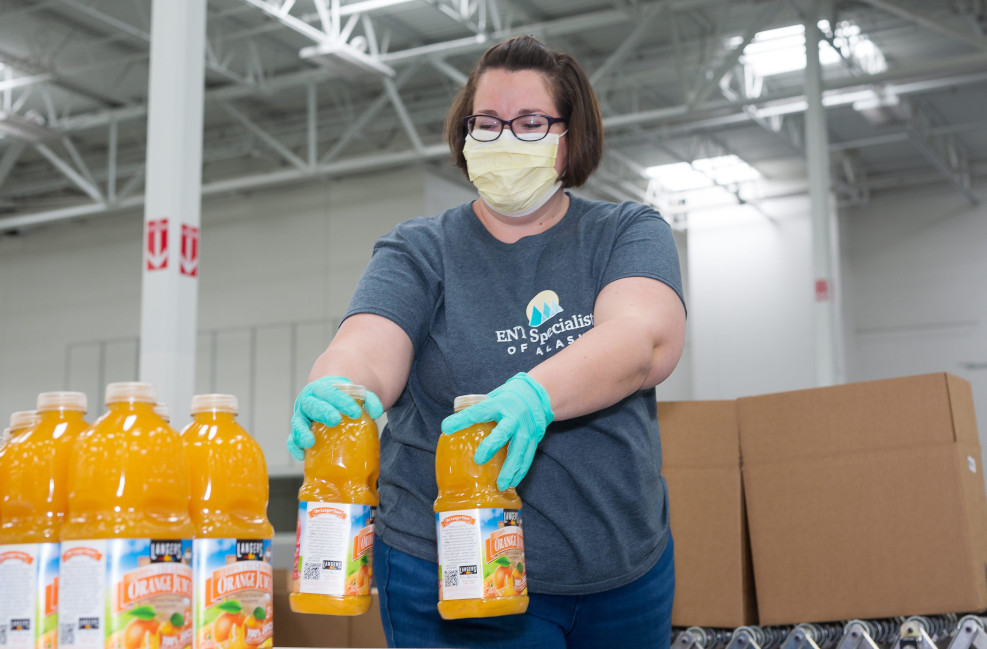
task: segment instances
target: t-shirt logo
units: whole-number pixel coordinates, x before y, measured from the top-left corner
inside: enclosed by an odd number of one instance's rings
[[[563,312],[557,293],[550,290],[544,290],[537,294],[528,304],[526,308],[526,315],[529,321],[529,326],[536,327],[548,321],[557,315]]]

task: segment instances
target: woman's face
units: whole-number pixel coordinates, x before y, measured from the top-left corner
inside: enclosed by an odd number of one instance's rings
[[[542,74],[533,70],[508,71],[503,69],[494,68],[486,71],[478,79],[473,101],[472,114],[489,114],[504,120],[510,120],[523,114],[541,114],[553,117],[561,117],[557,108],[548,82]],[[566,137],[561,137],[559,143],[555,166],[556,172],[561,176],[565,169],[567,158]],[[568,127],[563,123],[554,123],[549,132],[560,134]]]

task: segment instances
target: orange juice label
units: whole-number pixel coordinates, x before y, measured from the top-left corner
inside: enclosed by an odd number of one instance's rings
[[[57,643],[57,583],[59,560],[59,543],[33,543],[0,545],[0,649],[53,649]]]
[[[191,649],[193,639],[192,614],[193,578],[191,564],[192,540],[115,539],[82,540],[62,543],[58,593],[59,601],[59,649]]]
[[[193,559],[196,649],[262,649],[273,646],[273,591],[272,546],[270,539],[225,539],[195,539],[194,544]]]
[[[495,508],[480,508],[436,513],[440,600],[475,599],[527,595],[523,537],[520,510]]]
[[[299,503],[298,523],[296,537],[295,571],[299,586],[299,592],[339,596],[357,596],[370,594],[375,508],[365,505],[303,501]]]

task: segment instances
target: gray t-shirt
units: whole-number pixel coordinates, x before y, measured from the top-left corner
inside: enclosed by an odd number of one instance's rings
[[[589,201],[570,195],[570,208],[562,220],[548,231],[508,244],[491,237],[466,203],[432,218],[412,218],[378,240],[346,314],[375,313],[394,321],[410,336],[415,354],[408,385],[389,412],[381,438],[381,460],[376,530],[390,546],[423,559],[437,561],[433,507],[436,495],[435,454],[442,419],[451,414],[457,395],[488,392],[521,370],[526,372],[579,338],[593,326],[593,308],[598,295],[609,282],[634,275],[663,281],[682,296],[678,257],[669,225],[653,209],[634,203],[617,204]],[[668,538],[667,486],[660,473],[661,457],[654,389],[640,391],[607,408],[587,416],[551,423],[517,492],[521,496],[528,586],[534,594],[588,594],[623,586],[645,573],[657,562]]]

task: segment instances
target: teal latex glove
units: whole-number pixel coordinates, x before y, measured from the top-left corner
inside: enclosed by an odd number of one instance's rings
[[[315,439],[311,429],[312,422],[318,422],[330,427],[340,424],[342,420],[342,415],[355,419],[361,416],[361,406],[352,398],[335,387],[338,383],[353,383],[345,377],[330,376],[320,378],[307,384],[300,392],[295,401],[290,434],[287,441],[287,447],[291,455],[299,461],[304,461],[304,450],[314,445]],[[367,389],[364,405],[369,415],[376,420],[383,414],[383,407],[378,397]]]
[[[507,456],[496,483],[500,490],[516,487],[525,476],[533,460],[536,448],[543,437],[547,427],[554,419],[548,395],[544,388],[527,374],[522,371],[488,394],[489,398],[445,418],[441,424],[441,433],[450,434],[479,423],[494,421],[498,422],[490,434],[480,443],[474,456],[474,462],[483,464],[490,460],[499,449],[508,444]]]

